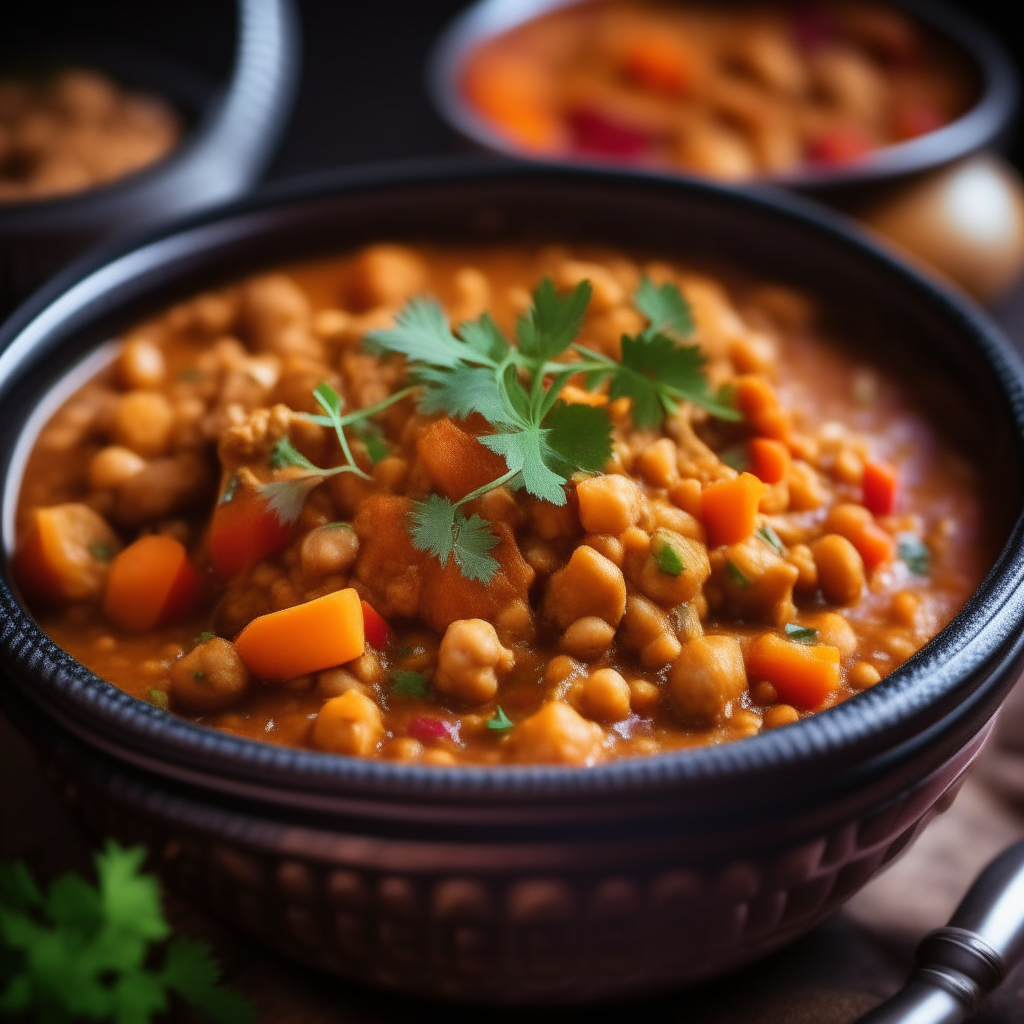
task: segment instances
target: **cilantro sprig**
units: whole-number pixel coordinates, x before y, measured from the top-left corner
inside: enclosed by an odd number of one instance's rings
[[[457,501],[435,494],[415,503],[410,514],[410,531],[414,546],[445,563],[452,557],[465,577],[488,583],[499,567],[491,551],[500,542],[488,523],[477,515],[467,517],[461,508],[491,490],[507,484],[558,506],[567,503],[565,488],[573,473],[602,471],[612,453],[612,425],[605,408],[564,402],[560,394],[570,379],[581,375],[591,389],[608,383],[610,398],[630,397],[636,424],[651,427],[677,411],[679,401],[692,401],[727,419],[738,419],[738,413],[710,395],[699,346],[678,343],[693,334],[691,307],[674,284],[656,285],[644,277],[633,302],[650,323],[638,336],[622,338],[623,357],[621,363],[576,343],[591,296],[590,282],[583,281],[569,294],[560,296],[548,277],[534,290],[532,306],[517,322],[514,346],[487,313],[452,330],[439,304],[424,297],[411,300],[398,315],[393,327],[368,333],[365,344],[373,352],[402,354],[409,362],[411,379],[420,387],[419,406],[424,413],[444,413],[460,420],[479,414],[492,428],[478,439],[504,460],[507,472]]]
[[[96,858],[97,885],[93,887],[78,875],[68,874],[56,880],[44,894],[23,863],[0,865],[0,1016],[27,1015],[39,1022],[115,1021],[119,1024],[145,1024],[168,1009],[171,994],[192,1007],[214,1024],[249,1024],[255,1017],[253,1006],[241,996],[219,985],[221,971],[205,944],[181,937],[172,937],[161,907],[157,879],[140,871],[146,853],[142,847],[125,849],[111,841]],[[156,945],[163,945],[162,955],[154,955]]]
[[[371,418],[415,391],[413,386],[402,389],[370,407],[343,415],[344,403],[334,388],[324,380],[315,387],[313,396],[323,411],[323,415],[308,415],[309,420],[333,429],[337,437],[344,460],[342,464],[331,468],[319,468],[296,449],[287,435],[279,439],[272,450],[268,462],[270,470],[298,469],[299,473],[260,484],[258,489],[282,523],[291,523],[297,519],[309,493],[330,477],[348,472],[366,480],[373,479],[356,463],[345,429],[351,427],[363,442],[373,466],[388,454],[387,446]]]

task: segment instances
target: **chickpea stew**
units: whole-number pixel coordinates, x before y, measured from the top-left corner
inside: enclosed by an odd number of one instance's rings
[[[202,724],[268,742],[433,765],[523,763],[582,765],[734,740],[797,721],[876,684],[942,630],[977,586],[993,557],[976,467],[943,438],[892,376],[857,361],[827,335],[810,300],[784,287],[744,282],[596,248],[518,245],[445,247],[379,244],[354,254],[261,275],[185,302],[125,333],[112,363],[65,401],[36,438],[19,494],[15,576],[44,629],[72,656],[130,694]]]
[[[84,190],[128,175],[163,158],[179,143],[183,127],[174,111],[159,98],[125,91],[99,71],[73,68],[41,80],[0,78],[0,203],[46,198]]]
[[[884,146],[912,139],[950,123],[974,103],[978,89],[963,58],[904,13],[883,5],[864,2],[804,4],[658,2],[654,0],[597,0],[563,6],[483,43],[467,60],[462,80],[463,93],[475,111],[515,147],[545,157],[589,157],[675,168],[730,180],[791,173],[806,166],[828,167],[851,163]]]

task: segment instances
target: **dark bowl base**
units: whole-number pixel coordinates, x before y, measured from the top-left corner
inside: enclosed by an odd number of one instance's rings
[[[262,820],[127,775],[53,728],[22,702],[6,709],[34,742],[48,777],[71,814],[97,839],[109,837],[150,849],[152,866],[187,900],[291,960],[342,978],[415,995],[471,1002],[528,1003],[579,1002],[641,994],[697,983],[730,972],[797,939],[818,924],[909,847],[933,817],[949,808],[992,728],[991,719],[959,751],[923,780],[854,820],[726,864],[690,863],[650,844],[624,864],[620,849],[608,854],[609,869],[602,871],[600,852],[542,843],[496,857],[494,847],[372,839],[327,829]]]

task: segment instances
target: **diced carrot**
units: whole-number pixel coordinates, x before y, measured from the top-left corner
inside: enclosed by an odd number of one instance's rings
[[[789,416],[781,409],[775,390],[762,378],[755,375],[743,375],[736,379],[735,397],[737,406],[756,434],[781,441],[786,441],[790,433]]]
[[[190,561],[183,545],[175,539],[164,535],[149,535],[141,538],[130,545],[115,558],[111,566],[103,606],[104,614],[111,623],[128,630],[143,631],[183,619],[192,611],[202,592],[202,577]]]
[[[284,548],[290,541],[294,532],[294,523],[284,522],[264,498],[252,489],[239,487],[228,500],[221,499],[214,507],[209,537],[210,556],[214,569],[223,581],[227,582],[258,561]]]
[[[458,427],[452,420],[447,418],[435,422],[417,441],[417,453],[425,466],[433,484],[453,501],[460,500],[469,493],[503,475],[507,470],[504,460],[480,442],[477,438]]]
[[[386,646],[390,632],[386,620],[366,601],[362,599],[361,604],[362,609],[366,642],[380,651]]]
[[[751,684],[765,680],[774,686],[781,700],[798,708],[812,710],[819,707],[840,682],[840,654],[837,649],[823,644],[807,645],[790,642],[773,633],[766,633],[757,638],[747,650],[745,657],[747,676]]]
[[[236,650],[250,671],[258,678],[273,680],[290,679],[346,663],[362,655],[365,648],[363,611],[358,593],[351,587],[292,607],[258,617],[249,623],[235,638]]]
[[[691,86],[692,68],[685,52],[672,38],[658,30],[637,36],[629,42],[623,55],[623,69],[628,76],[641,86],[652,91],[675,96],[685,94]]]
[[[891,464],[882,462],[867,462],[864,467],[862,483],[863,495],[863,503],[873,515],[889,515],[894,511],[898,478],[897,471]]]
[[[869,571],[894,560],[896,552],[896,543],[892,536],[875,523],[871,522],[863,527],[854,537],[849,538],[862,557],[865,567]]]
[[[102,517],[90,507],[78,502],[35,509],[30,515],[27,528],[19,541],[14,559],[14,570],[20,588],[30,603],[42,606],[97,597],[102,591],[111,560],[121,548],[121,541]]]
[[[561,141],[562,129],[554,109],[545,100],[543,82],[535,71],[527,67],[520,60],[504,58],[494,54],[480,54],[468,65],[462,87],[471,103],[502,132],[527,149],[533,151],[551,150]]]
[[[709,547],[738,543],[752,535],[756,527],[758,506],[766,490],[766,485],[751,473],[741,473],[738,477],[709,485],[701,492],[701,517],[707,530]]]
[[[764,438],[754,438],[750,444],[751,469],[753,473],[765,483],[771,485],[781,482],[787,477],[792,462],[789,450],[780,441]]]

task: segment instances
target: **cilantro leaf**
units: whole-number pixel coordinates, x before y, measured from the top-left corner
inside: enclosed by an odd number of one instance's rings
[[[647,317],[654,332],[669,330],[682,338],[688,338],[692,336],[694,328],[692,310],[689,303],[675,284],[667,281],[660,285],[655,285],[651,279],[644,274],[633,300],[633,305],[640,312]]]
[[[817,643],[817,630],[809,627],[802,627],[796,624],[791,623],[787,623],[784,628],[787,638],[797,643],[808,645],[813,645]]]
[[[664,542],[656,552],[656,561],[660,571],[672,577],[678,577],[685,569],[685,564],[677,549],[670,543]]]
[[[426,413],[443,412],[457,419],[466,419],[474,412],[478,413],[491,423],[506,422],[508,411],[499,383],[492,368],[462,365],[450,370],[428,367],[418,368],[414,377],[424,384],[419,401],[419,408]]]
[[[170,931],[161,909],[158,883],[153,876],[140,873],[146,850],[142,848],[124,849],[111,841],[96,859],[98,883],[95,888],[76,875],[67,875],[54,882],[43,896],[23,865],[0,866],[0,1013],[33,1013],[39,1022],[68,1022],[76,1018],[132,1024],[148,1024],[154,1014],[168,1009],[168,991],[173,991],[215,1024],[247,1024],[255,1015],[247,1000],[218,987],[219,969],[203,946],[176,938],[167,947],[162,968],[154,968],[153,944],[164,942]]]
[[[486,583],[490,582],[498,568],[498,561],[488,552],[500,542],[487,522],[475,514],[468,520],[448,498],[433,493],[424,501],[415,502],[409,514],[411,539],[415,547],[435,557],[443,566],[452,556],[465,577]]]
[[[196,646],[211,640],[217,638],[217,634],[210,631],[202,631],[197,637],[193,638],[193,644]]]
[[[319,485],[328,474],[321,470],[318,475],[314,475],[259,484],[259,492],[282,524],[294,523],[298,519],[308,494]]]
[[[774,550],[780,556],[784,555],[785,549],[783,543],[777,533],[771,525],[766,523],[761,526],[755,531],[758,538]]]
[[[734,446],[719,452],[719,457],[720,461],[729,466],[738,472],[743,472],[749,469],[749,459],[746,450],[744,446]]]
[[[725,566],[727,575],[732,582],[737,586],[744,589],[749,589],[752,585],[750,579],[730,560],[726,560]]]
[[[561,458],[566,477],[578,470],[600,472],[612,456],[612,425],[605,409],[581,404],[571,404],[559,401],[555,404],[543,423],[549,432],[547,436],[548,445]]]
[[[465,322],[459,325],[458,332],[462,340],[475,351],[490,361],[498,363],[510,352],[510,346],[508,340],[488,312],[484,312],[477,320]]]
[[[516,334],[520,353],[532,362],[539,364],[557,357],[574,341],[581,329],[584,315],[592,294],[592,289],[588,280],[581,281],[569,296],[558,296],[550,277],[545,277],[533,293],[533,305],[518,321]]]
[[[316,472],[321,472],[312,462],[295,449],[289,437],[283,435],[275,444],[268,463],[271,469],[279,469],[287,467],[296,467]]]
[[[423,673],[416,671],[396,669],[391,674],[392,688],[394,692],[410,696],[423,697],[428,696],[430,691],[428,680]]]
[[[390,455],[390,449],[384,439],[383,433],[377,424],[367,420],[358,425],[354,429],[356,434],[365,446],[371,465],[375,466]]]
[[[167,693],[161,690],[154,688],[149,688],[147,695],[148,702],[152,704],[161,710],[165,711],[169,710],[169,699]]]
[[[314,397],[331,419],[340,417],[343,406],[343,402],[334,388],[325,381],[321,381],[313,390]]]
[[[476,348],[458,339],[449,328],[447,317],[439,304],[434,300],[420,297],[410,300],[395,318],[395,326],[366,334],[365,344],[369,351],[398,353],[404,355],[411,361],[451,369],[465,362],[492,362]]]
[[[487,722],[487,729],[495,731],[504,732],[514,727],[514,723],[509,719],[500,706],[498,706],[493,715]]]
[[[98,542],[89,545],[88,549],[93,558],[99,561],[111,561],[114,556],[114,548],[109,544]]]
[[[564,487],[567,479],[551,466],[562,468],[562,458],[548,442],[549,430],[530,425],[517,430],[513,429],[479,438],[483,444],[503,457],[510,471],[520,474],[523,485],[528,492],[555,505],[565,505],[567,500]]]
[[[904,562],[911,573],[920,576],[926,576],[930,568],[930,552],[927,546],[913,533],[905,532],[898,535],[897,540],[898,558]]]

